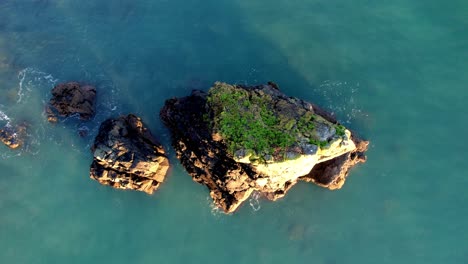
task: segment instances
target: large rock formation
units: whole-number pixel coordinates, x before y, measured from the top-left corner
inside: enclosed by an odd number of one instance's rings
[[[290,188],[299,180],[311,181],[332,189],[341,187],[352,163],[362,161],[365,148],[351,133],[325,112],[314,105],[299,99],[288,97],[281,93],[274,83],[251,87],[218,83],[208,92],[194,91],[187,97],[167,100],[159,115],[172,133],[172,143],[181,162],[194,180],[207,186],[215,203],[228,213],[232,212],[255,191],[262,193],[267,199],[274,200],[283,197]],[[330,164],[324,175],[318,164]],[[334,166],[337,170],[332,170],[330,166]]]
[[[93,86],[85,85],[75,82],[68,82],[66,83],[61,83],[57,85],[51,90],[52,96],[46,110],[47,117],[49,122],[57,122],[57,116],[64,117],[68,117],[76,114],[81,120],[89,120],[95,115],[95,108],[96,90]]]
[[[12,149],[14,149],[18,148],[24,144],[24,142],[26,135],[27,126],[24,122],[18,125],[12,125],[9,123],[0,129],[0,141],[4,143],[7,146]]]
[[[131,189],[145,192],[151,194],[157,189],[164,180],[169,166],[169,162],[161,145],[152,135],[150,131],[137,116],[131,114],[115,119],[109,119],[103,122],[100,127],[99,132],[92,147],[92,151],[94,155],[94,159],[90,169],[90,177],[105,185],[109,185],[115,188],[124,189]]]

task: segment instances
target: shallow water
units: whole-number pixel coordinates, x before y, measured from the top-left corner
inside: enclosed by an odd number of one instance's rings
[[[390,1],[267,1],[162,1],[105,1],[21,0],[0,2],[0,123],[28,121],[32,126],[28,143],[21,151],[12,151],[0,145],[0,263],[324,263],[468,263],[468,212],[466,144],[464,137],[468,132],[466,117],[468,70],[468,4],[464,1]],[[273,80],[289,95],[312,101],[336,113],[341,121],[372,142],[367,163],[355,168],[343,189],[332,192],[304,182],[296,185],[285,198],[274,203],[253,197],[234,215],[226,216],[213,208],[206,188],[193,182],[177,161],[170,146],[168,133],[159,120],[158,113],[166,98],[186,95],[193,89],[207,89],[216,80],[236,83],[255,84]],[[167,149],[173,166],[162,188],[152,196],[136,192],[115,190],[89,180],[90,146],[102,119],[130,112],[140,115]],[[54,83],[70,80],[89,82],[98,87],[98,116],[86,124],[72,118],[55,125],[47,124],[43,114],[43,106]],[[84,125],[91,129],[88,138],[78,138],[77,129]]]

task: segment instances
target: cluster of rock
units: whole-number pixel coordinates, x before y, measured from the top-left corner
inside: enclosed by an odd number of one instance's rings
[[[360,139],[339,124],[335,118],[315,105],[302,100],[284,95],[274,83],[250,87],[246,86],[215,83],[208,93],[196,89],[187,97],[168,99],[160,112],[160,118],[171,132],[172,144],[179,160],[195,181],[208,187],[215,204],[227,213],[234,212],[254,191],[273,201],[283,197],[291,187],[299,181],[313,182],[318,185],[332,190],[341,188],[353,166],[366,160],[365,155],[369,142]],[[102,184],[111,186],[115,188],[136,190],[151,194],[163,183],[169,168],[169,162],[163,148],[139,117],[130,114],[116,118],[110,118],[102,123],[91,150],[94,158],[90,168],[90,177]],[[216,105],[210,96],[222,90],[224,98],[233,94],[243,94],[243,100],[239,99],[239,105],[249,106],[257,100],[264,100],[268,113],[274,116],[281,133],[290,133],[288,145],[280,147],[276,145],[269,146],[269,150],[250,149],[235,142],[224,133],[221,124],[227,125],[222,119],[230,109],[225,105]],[[47,120],[51,122],[57,122],[59,118],[78,117],[83,120],[90,120],[95,114],[96,90],[93,86],[72,82],[57,84],[51,91],[52,97],[46,107]],[[0,129],[0,140],[11,148],[17,148],[23,144],[26,133],[26,124],[15,126],[8,125]],[[256,108],[246,107],[238,111],[251,111]],[[243,134],[244,138],[256,140],[252,136]],[[79,135],[86,135],[87,131],[80,131]]]
[[[91,150],[94,158],[90,168],[90,177],[104,185],[108,185],[120,189],[129,189],[141,191],[151,194],[157,189],[164,180],[169,167],[169,162],[160,143],[155,139],[139,117],[131,114],[113,119],[107,119],[101,125]],[[48,121],[54,123],[60,118],[75,116],[85,121],[90,120],[95,114],[96,90],[93,86],[76,82],[68,82],[56,85],[51,91],[52,96],[46,108],[46,112]],[[87,126],[83,126],[78,129],[78,134],[83,137],[87,135],[88,131]]]
[[[67,82],[58,84],[51,90],[52,96],[45,108],[48,121],[53,123],[57,122],[59,117],[64,118],[72,116],[76,116],[83,120],[90,120],[95,114],[95,110],[96,90],[93,86],[81,84],[77,82]],[[24,144],[27,133],[27,123],[22,123],[14,125],[9,123],[0,129],[0,140],[7,146],[12,149],[16,149]],[[79,131],[80,135],[84,133],[83,131]]]

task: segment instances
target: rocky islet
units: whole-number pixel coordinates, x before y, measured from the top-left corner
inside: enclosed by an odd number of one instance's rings
[[[215,203],[226,213],[234,212],[254,191],[259,192],[269,200],[275,200],[284,196],[289,189],[300,180],[311,181],[331,189],[340,188],[349,172],[349,168],[364,160],[368,142],[359,139],[335,120],[329,114],[312,104],[296,98],[289,97],[280,92],[278,86],[273,83],[256,86],[231,85],[223,83],[215,83],[208,93],[201,91],[193,91],[191,95],[181,98],[174,98],[167,100],[160,113],[161,118],[172,133],[172,144],[182,164],[195,181],[207,186]]]

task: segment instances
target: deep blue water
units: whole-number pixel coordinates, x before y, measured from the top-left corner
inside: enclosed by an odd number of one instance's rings
[[[2,0],[0,5],[0,111],[13,122],[27,121],[32,125],[28,145],[18,152],[0,145],[0,263],[312,263],[325,264],[348,263],[468,263],[468,195],[467,136],[468,130],[466,103],[468,99],[468,2],[460,0],[371,1],[277,0],[266,1],[122,0],[69,1],[65,0]],[[372,142],[367,163],[354,168],[343,190],[331,191],[306,183],[298,183],[284,199],[274,202],[258,200],[261,210],[255,211],[247,202],[235,215],[226,216],[213,208],[206,188],[193,182],[178,162],[170,145],[168,132],[159,120],[159,110],[167,98],[186,95],[193,89],[207,89],[217,80],[234,83],[255,84],[273,80],[288,94],[314,102],[334,112],[342,122]],[[92,158],[89,148],[102,120],[130,112],[140,115],[169,152],[172,169],[160,190],[152,196],[137,192],[116,190],[89,180],[89,168]],[[70,80],[92,83],[98,88],[98,116],[87,124],[71,118],[54,126],[46,123],[42,111],[54,83]],[[91,134],[83,140],[77,136],[77,128],[84,125],[90,128]],[[0,115],[0,123],[7,123],[7,117]]]

